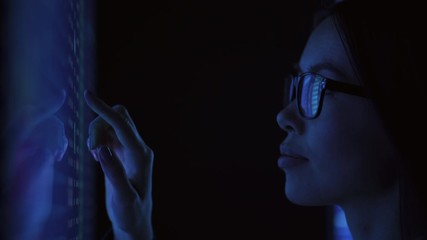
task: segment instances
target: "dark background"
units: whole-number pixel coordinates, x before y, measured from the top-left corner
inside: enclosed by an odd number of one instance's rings
[[[302,207],[291,204],[284,195],[285,174],[277,167],[276,161],[279,155],[279,145],[285,136],[276,123],[276,115],[282,107],[283,79],[305,44],[313,11],[319,6],[319,1],[298,0],[290,1],[222,1],[171,0],[167,1],[98,1],[97,12],[97,75],[98,95],[111,105],[122,104],[127,107],[145,141],[155,152],[153,187],[154,208],[153,217],[155,232],[158,240],[169,239],[326,239],[330,225],[327,208],[319,207]],[[101,220],[100,233],[109,227],[105,212],[100,215]]]

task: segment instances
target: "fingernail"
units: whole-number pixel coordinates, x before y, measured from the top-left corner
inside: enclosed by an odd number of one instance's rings
[[[94,150],[95,148],[95,146],[94,142],[93,137],[88,137],[88,138],[86,143],[89,150]]]
[[[55,151],[54,155],[54,159],[58,162],[60,162],[63,158],[64,154],[65,156],[65,151],[60,150],[56,150],[58,151]]]
[[[106,162],[107,163],[112,161],[112,153],[109,147],[105,146],[101,146],[98,152],[98,154],[102,162]]]
[[[99,162],[99,158],[98,151],[97,149],[94,149],[90,150],[90,152],[95,161]]]
[[[86,143],[89,151],[92,150],[90,144],[90,138],[87,138],[87,139]]]

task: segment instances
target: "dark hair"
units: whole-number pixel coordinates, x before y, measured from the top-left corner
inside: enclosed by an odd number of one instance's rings
[[[336,25],[347,48],[347,52],[351,57],[353,66],[360,82],[364,85],[375,105],[403,161],[399,162],[402,172],[400,192],[401,196],[401,218],[403,239],[410,238],[421,233],[414,233],[413,227],[419,230],[426,231],[427,227],[427,190],[425,177],[427,173],[424,169],[424,138],[427,134],[426,128],[427,124],[423,117],[423,111],[427,105],[425,71],[427,54],[426,50],[425,27],[422,20],[424,8],[420,4],[412,2],[400,3],[382,1],[348,0],[337,3],[326,10],[327,14],[334,17]],[[423,225],[414,227],[414,223],[407,219],[415,219]],[[416,193],[416,198],[408,198],[408,192]],[[411,209],[415,199],[417,205],[416,209]]]

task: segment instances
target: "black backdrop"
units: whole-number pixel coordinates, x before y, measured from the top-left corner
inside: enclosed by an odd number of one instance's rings
[[[315,0],[274,1],[268,0],[253,2],[240,0],[222,1],[170,0],[166,1],[98,1],[97,26],[97,75],[98,95],[111,105],[122,104],[127,107],[145,141],[155,152],[153,184],[154,211],[153,218],[156,235],[159,240],[167,239],[326,239],[329,227],[327,209],[320,207],[300,207],[289,203],[284,194],[285,174],[275,165],[279,154],[279,145],[285,135],[277,126],[275,118],[282,106],[283,78],[304,45],[311,14],[319,4]],[[105,212],[100,213],[100,234],[109,226]],[[100,202],[102,210],[103,200],[101,196]]]

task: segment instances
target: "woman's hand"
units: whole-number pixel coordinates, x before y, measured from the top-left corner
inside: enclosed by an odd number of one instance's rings
[[[104,173],[105,181],[107,213],[112,223],[115,239],[124,240],[128,239],[151,240],[154,236],[151,219],[152,215],[152,173],[154,156],[153,152],[145,143],[139,134],[135,125],[128,112],[124,106],[118,105],[111,107],[95,96],[91,92],[85,91],[85,98],[88,105],[93,111],[99,115],[91,123],[89,127],[89,136],[87,140],[87,145],[93,156],[100,164]]]

